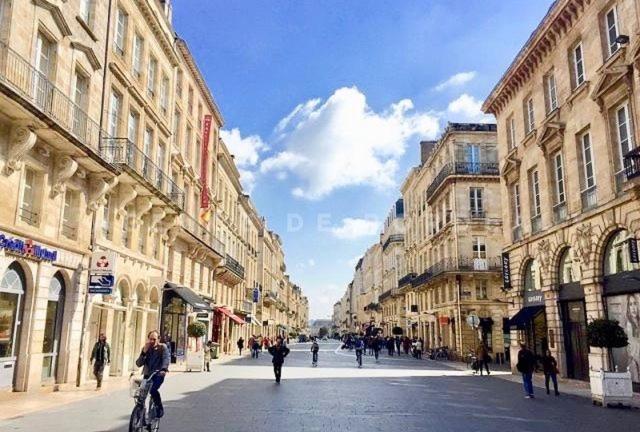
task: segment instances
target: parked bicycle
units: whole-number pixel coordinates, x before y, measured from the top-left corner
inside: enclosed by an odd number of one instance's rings
[[[156,418],[156,410],[153,399],[149,398],[149,394],[153,381],[153,377],[158,372],[154,372],[147,378],[135,378],[133,373],[130,377],[130,392],[135,401],[135,405],[130,417],[129,428],[129,432],[141,432],[146,430],[150,432],[158,432],[161,419]],[[150,399],[149,404],[147,410],[147,399]]]
[[[435,360],[449,360],[449,353],[447,348],[445,347],[439,347],[441,348],[436,348],[433,358]]]

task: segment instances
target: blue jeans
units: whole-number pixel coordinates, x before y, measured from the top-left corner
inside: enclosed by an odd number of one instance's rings
[[[524,390],[526,395],[531,396],[533,396],[534,393],[533,388],[532,378],[533,374],[532,372],[527,372],[529,373],[522,373],[523,384]]]
[[[163,407],[161,397],[159,391],[158,391],[164,381],[164,376],[156,375],[153,376],[152,381],[152,385],[150,389],[150,395],[152,399],[157,410],[163,411]]]
[[[545,374],[545,385],[547,393],[547,395],[550,391],[549,382],[551,378],[551,380],[553,384],[555,394],[558,394],[558,389],[557,374],[553,373],[551,374]]]

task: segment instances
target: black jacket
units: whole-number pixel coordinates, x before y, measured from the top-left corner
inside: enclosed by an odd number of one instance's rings
[[[109,344],[106,342],[102,343],[98,341],[95,344],[93,348],[90,360],[92,361],[94,360],[99,363],[107,364],[110,363],[110,358],[111,352]]]
[[[157,371],[168,371],[170,360],[170,350],[163,344],[158,344],[157,346],[149,349],[146,353],[142,351],[135,364],[139,367],[143,367],[143,376],[147,377]]]
[[[519,372],[524,373],[533,373],[535,369],[536,364],[536,360],[534,354],[530,350],[526,349],[521,349],[518,353],[518,361],[516,367]]]
[[[556,374],[557,372],[557,363],[556,359],[552,356],[546,356],[546,355],[542,357],[542,361],[543,370],[545,374]]]
[[[285,357],[289,354],[290,350],[286,346],[282,345],[278,347],[274,345],[274,346],[269,347],[268,351],[272,356],[272,363],[278,365],[283,365]]]

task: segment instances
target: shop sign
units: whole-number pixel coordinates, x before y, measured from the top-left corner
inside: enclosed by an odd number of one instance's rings
[[[544,305],[544,296],[541,290],[536,290],[532,291],[524,291],[524,307],[533,306],[540,306]]]
[[[506,291],[512,288],[511,276],[510,267],[510,258],[508,252],[502,252],[502,268],[503,286]]]
[[[440,325],[448,325],[450,320],[448,316],[441,316],[440,315],[439,320]]]
[[[91,258],[90,273],[93,274],[114,274],[116,265],[116,253],[112,251],[94,251]]]
[[[36,244],[30,239],[24,240],[16,238],[10,238],[0,232],[0,248],[10,253],[17,254],[25,257],[43,261],[47,261],[52,262],[57,260],[58,251],[47,249],[40,245]]]
[[[255,287],[253,291],[253,301],[254,303],[258,303],[259,302],[259,298],[260,294],[259,288]]]
[[[633,238],[630,238],[627,240],[630,260],[631,263],[640,263],[640,255],[638,249],[637,239]]]
[[[112,293],[115,278],[114,275],[104,274],[106,275],[99,275],[91,274],[89,277],[89,294],[96,294],[111,295]]]
[[[469,314],[471,315],[468,315],[466,320],[469,326],[475,329],[476,328],[478,327],[480,323],[480,319],[477,315],[473,314]]]
[[[197,313],[196,314],[196,318],[199,319],[204,319],[208,320],[209,318],[209,314],[206,312],[199,312]]]

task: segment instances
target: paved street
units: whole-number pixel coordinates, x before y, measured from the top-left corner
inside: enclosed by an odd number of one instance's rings
[[[307,344],[294,344],[284,370],[282,384],[273,383],[269,355],[262,355],[260,359],[243,358],[215,368],[211,373],[176,374],[169,378],[162,389],[167,415],[160,430],[177,431],[267,431],[276,430],[299,431],[390,431],[399,428],[403,431],[445,430],[450,431],[493,431],[497,430],[530,431],[568,431],[633,430],[640,419],[640,411],[624,409],[605,409],[592,406],[589,400],[573,396],[551,397],[541,394],[534,400],[524,399],[519,385],[496,377],[478,377],[447,367],[446,363],[382,356],[379,364],[374,364],[371,357],[364,357],[364,369],[356,369],[353,353],[337,350],[337,343],[323,343],[321,347],[319,368],[311,368]],[[0,431],[33,431],[42,428],[52,432],[125,431],[132,404],[127,391],[123,390],[47,411],[0,423]]]

